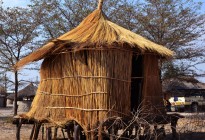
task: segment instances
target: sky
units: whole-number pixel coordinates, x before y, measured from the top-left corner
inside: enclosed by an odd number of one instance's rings
[[[22,7],[26,7],[30,2],[30,0],[2,0],[3,2],[3,6],[6,7],[16,7],[14,6]],[[32,80],[33,78],[33,80],[37,78],[38,76],[39,78],[39,74],[40,73],[26,70],[23,71],[24,75],[22,75],[22,79]],[[205,10],[205,0],[194,0],[194,2],[200,2],[198,1],[204,2],[202,8],[202,12],[204,12]],[[199,65],[198,68],[199,69],[204,71],[205,69],[205,65],[203,64],[201,65]],[[204,78],[199,78],[199,80],[205,83],[205,78],[203,77]],[[29,73],[33,72],[32,73],[32,74]],[[12,75],[11,77],[13,77]]]
[[[17,6],[22,7],[26,7],[29,3],[31,1],[27,0],[3,0],[3,6],[8,7],[13,7]]]

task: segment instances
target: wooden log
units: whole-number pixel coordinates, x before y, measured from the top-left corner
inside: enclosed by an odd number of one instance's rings
[[[72,140],[72,137],[70,133],[70,132],[74,129],[70,127],[74,127],[73,126],[69,124],[69,125],[66,126],[66,130],[68,138],[68,140]]]
[[[61,127],[61,131],[63,135],[64,140],[65,139],[65,135],[63,129]]]
[[[44,127],[45,127],[43,123],[42,125],[42,140],[44,140],[44,131],[45,133]]]
[[[172,133],[172,139],[177,139],[177,135],[176,128],[178,120],[178,119],[183,118],[184,118],[184,116],[177,114],[171,114],[167,116],[170,118]]]
[[[17,124],[16,122],[16,140],[20,140],[20,131],[22,124],[22,120],[20,118]]]
[[[34,124],[34,122],[36,121],[23,118],[18,117],[20,116],[15,116],[12,120],[12,124],[18,124],[20,119],[21,119],[23,125],[24,124]]]
[[[49,128],[46,128],[46,140],[52,140],[52,134],[51,127],[47,127]]]
[[[54,140],[58,139],[57,138],[57,135],[58,127],[55,127],[54,130]]]
[[[172,135],[172,139],[176,139],[177,137],[176,127],[178,119],[174,118],[173,119],[172,117],[171,122]]]
[[[36,125],[33,136],[33,139],[31,140],[37,140],[38,138],[39,132],[41,125],[42,124],[37,122]]]
[[[112,124],[110,131],[110,140],[114,140],[114,134],[115,136],[114,130],[114,126]]]
[[[36,126],[36,124],[34,122],[33,126],[30,136],[30,140],[34,139],[33,138],[34,131]]]
[[[77,123],[77,126],[75,123],[74,128],[74,137],[73,135],[74,140],[80,140],[80,127]]]

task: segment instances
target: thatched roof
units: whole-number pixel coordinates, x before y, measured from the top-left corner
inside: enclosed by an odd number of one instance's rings
[[[31,97],[35,96],[37,88],[36,86],[35,86],[31,83],[24,88],[18,92],[17,98],[20,99],[24,98],[25,97]],[[9,99],[12,99],[13,101],[14,97],[14,94],[12,94],[6,97]]]
[[[110,21],[106,16],[101,9],[96,9],[81,22],[79,26],[59,37],[49,42],[45,45],[36,51],[24,58],[16,64],[17,68],[18,68],[28,63],[42,59],[49,55],[57,53],[70,49],[75,51],[87,48],[104,48],[119,47],[124,48],[137,49],[140,53],[153,52],[165,58],[172,57],[173,52],[166,48],[153,42],[122,27]]]
[[[168,92],[172,91],[173,92],[177,90],[188,89],[205,89],[205,83],[202,83],[197,80],[198,79],[193,78],[185,77],[187,78],[181,77],[183,78],[174,79],[174,78],[163,81],[163,90],[164,92]]]

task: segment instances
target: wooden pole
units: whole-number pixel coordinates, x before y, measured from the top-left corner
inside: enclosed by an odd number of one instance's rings
[[[36,123],[34,123],[30,136],[30,140],[34,139],[33,138],[34,131],[36,126]]]
[[[61,131],[63,135],[64,140],[65,139],[65,135],[63,129],[61,127]]]
[[[57,135],[58,127],[55,127],[54,132],[54,140],[58,139],[57,138]]]
[[[178,118],[174,117],[172,117],[171,120],[171,125],[172,135],[172,139],[177,139],[177,134],[176,129]]]
[[[45,127],[43,123],[42,125],[42,140],[44,140],[44,130],[45,132],[44,127]]]
[[[41,125],[40,123],[36,123],[35,132],[34,130],[33,140],[37,140],[38,138],[39,132]]]
[[[114,140],[114,134],[115,136],[114,130],[114,126],[112,125],[110,129],[111,129],[110,132],[110,140]]]
[[[52,140],[52,134],[51,127],[48,127],[46,130],[46,140]]]
[[[67,125],[66,128],[68,139],[68,140],[72,140],[72,137],[70,133],[71,129],[71,126],[69,125]],[[63,132],[63,134],[64,134],[64,133]]]
[[[20,131],[22,124],[22,120],[20,118],[16,125],[16,140],[20,140]]]
[[[77,124],[78,125],[74,124],[74,137],[73,135],[74,139],[75,140],[81,140],[79,139],[80,133],[80,126]]]
[[[103,0],[99,0],[98,7],[99,10],[102,10]]]

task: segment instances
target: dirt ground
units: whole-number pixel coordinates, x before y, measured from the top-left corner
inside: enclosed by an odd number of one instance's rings
[[[205,113],[196,114],[188,113],[180,113],[186,117],[182,119],[179,119],[177,126],[177,130],[179,139],[182,140],[205,140]],[[11,107],[7,107],[9,108],[0,108],[0,140],[15,140],[16,127],[11,122],[13,112]],[[29,137],[31,132],[32,126],[27,124],[28,125],[24,124],[21,129],[21,140],[29,140]],[[172,139],[171,130],[170,124],[169,124],[165,126],[166,135],[165,140],[170,140]],[[39,140],[41,139],[42,135],[41,131],[39,135]]]

